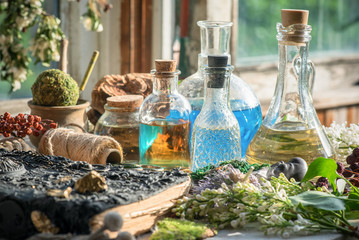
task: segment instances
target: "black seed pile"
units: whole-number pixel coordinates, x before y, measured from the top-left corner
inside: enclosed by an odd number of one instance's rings
[[[32,211],[37,210],[45,213],[54,225],[60,229],[60,233],[90,234],[89,219],[93,216],[115,206],[128,204],[142,200],[161,192],[188,179],[188,175],[177,169],[170,171],[157,172],[145,170],[141,171],[137,170],[125,169],[121,166],[109,165],[91,165],[85,162],[75,162],[63,157],[47,156],[31,152],[7,151],[0,149],[0,159],[9,158],[16,163],[25,167],[26,171],[21,174],[0,174],[0,236],[12,239],[23,239],[36,233],[36,230],[31,222],[30,215]],[[74,188],[74,182],[92,170],[99,172],[106,180],[108,191],[90,194],[79,194]],[[65,189],[72,186],[73,190],[68,199],[46,196],[47,189]]]

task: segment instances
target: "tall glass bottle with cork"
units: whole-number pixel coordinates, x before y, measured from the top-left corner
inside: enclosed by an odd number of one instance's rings
[[[231,160],[241,160],[241,150],[240,127],[237,120],[230,107],[229,102],[229,86],[230,78],[233,66],[227,65],[228,56],[208,56],[208,66],[204,66],[205,84],[205,97],[202,109],[194,123],[192,138],[191,157],[192,163],[191,170],[194,171],[209,164],[218,166],[220,162]]]
[[[153,78],[153,93],[144,100],[140,108],[139,118],[140,122],[140,136],[139,140],[140,148],[140,164],[158,165],[168,169],[176,167],[188,168],[190,163],[189,143],[190,139],[190,123],[189,116],[191,111],[191,107],[187,99],[177,92],[177,88],[180,71],[176,70],[176,61],[155,60],[156,69],[151,71]]]
[[[279,44],[279,72],[275,92],[267,114],[259,130],[248,147],[246,154],[246,159],[251,163],[267,163],[272,164],[281,161],[287,161],[294,157],[301,157],[309,163],[318,157],[333,157],[335,154],[329,140],[326,135],[320,123],[313,105],[308,74],[314,72],[314,66],[308,62],[308,48],[311,37],[310,33],[312,29],[307,23],[309,12],[304,10],[282,10],[282,23],[277,23],[277,37]]]
[[[200,21],[197,23],[200,28],[201,38],[201,51],[198,57],[198,71],[194,74],[183,80],[179,87],[179,92],[185,96],[190,101],[192,109],[190,119],[193,127],[194,122],[202,108],[205,92],[204,94],[205,77],[201,70],[207,62],[208,55],[223,55],[228,57],[228,63],[230,64],[229,46],[232,22],[204,21]],[[262,120],[262,115],[259,101],[247,83],[234,74],[231,74],[230,87],[230,106],[240,126],[241,132],[241,139],[242,156],[243,158],[248,145],[261,124]]]

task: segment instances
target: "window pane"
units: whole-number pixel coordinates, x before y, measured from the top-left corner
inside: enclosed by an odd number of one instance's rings
[[[320,0],[316,1],[310,0],[293,1],[283,0],[274,0],[270,1],[256,0],[239,0],[238,25],[237,61],[240,65],[251,64],[266,61],[271,61],[276,60],[277,56],[276,23],[280,22],[281,16],[280,10],[288,8],[295,9],[303,9],[310,10],[308,24],[312,26],[312,39],[310,43],[310,56],[320,55],[335,56],[359,52],[359,1],[355,0]]]

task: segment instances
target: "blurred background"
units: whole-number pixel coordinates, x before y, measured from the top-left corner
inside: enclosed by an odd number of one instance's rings
[[[280,21],[280,10],[286,8],[310,10],[309,23],[313,27],[309,56],[316,66],[316,74],[313,98],[319,117],[323,124],[328,125],[334,120],[338,122],[359,123],[359,0],[304,0],[300,1],[282,0],[250,0],[181,0],[107,0],[114,7],[109,11],[101,14],[102,32],[87,32],[81,22],[81,16],[86,10],[87,1],[45,0],[43,5],[47,12],[55,15],[61,19],[61,27],[69,41],[68,71],[76,81],[81,81],[93,51],[99,49],[100,55],[87,86],[81,97],[91,101],[91,91],[96,82],[107,74],[125,74],[131,72],[149,72],[156,58],[177,59],[182,79],[194,73],[197,69],[197,58],[200,51],[200,36],[197,21],[202,20],[229,21],[233,22],[230,48],[235,72],[250,85],[260,100],[264,115],[274,90],[277,72],[278,50],[276,36],[276,23]],[[22,85],[21,89],[10,93],[11,88],[8,82],[0,81],[0,100],[31,98],[31,86],[38,74],[48,68],[31,63],[30,68],[32,73]],[[36,28],[24,34],[24,42],[30,42],[35,33]],[[51,67],[56,68],[58,63],[54,62]],[[3,19],[3,13],[0,13],[0,23]]]

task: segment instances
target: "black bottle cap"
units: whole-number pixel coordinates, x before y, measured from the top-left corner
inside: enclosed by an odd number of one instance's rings
[[[228,61],[228,56],[223,55],[219,56],[209,55],[208,58],[208,67],[211,68],[216,68],[212,70],[208,70],[212,73],[209,77],[209,81],[207,83],[207,87],[210,88],[223,88],[224,86],[225,78],[225,74]]]
[[[228,62],[228,56],[224,55],[219,56],[213,55],[209,55],[208,58],[208,67],[226,67]]]

